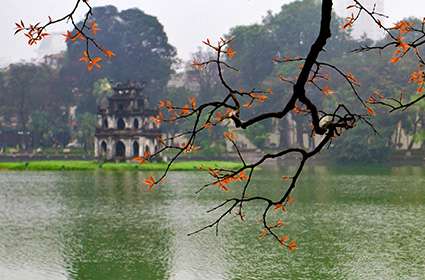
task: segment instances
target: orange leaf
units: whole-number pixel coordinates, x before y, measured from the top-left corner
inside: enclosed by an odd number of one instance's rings
[[[191,97],[190,96],[189,101],[192,107],[192,109],[195,109],[197,104],[196,99],[195,97]]]
[[[376,112],[372,109],[373,108],[367,107],[367,111],[369,116],[376,116]]]
[[[335,93],[328,85],[325,85],[322,89],[322,93],[326,96],[327,96],[331,95]]]
[[[156,116],[152,116],[151,118],[158,126],[163,122],[164,118],[164,114],[162,112],[158,112],[160,113]]]
[[[289,195],[286,200],[286,203],[289,205],[293,204],[295,200],[292,196]]]
[[[269,234],[269,231],[265,228],[264,228],[260,231],[259,238],[263,238]]]
[[[149,151],[145,151],[143,156],[145,160],[149,160],[150,156],[151,158],[151,153]]]
[[[87,57],[89,56],[85,56],[80,59],[80,61],[84,61],[88,60],[87,65],[87,67],[88,71],[92,71],[94,68],[95,66],[98,69],[102,68],[101,67],[101,65],[99,64],[103,59],[99,57],[96,57],[91,60]]]
[[[351,72],[347,74],[347,79],[351,81],[352,83],[356,85],[360,85],[360,83],[358,79],[357,79]]]
[[[103,53],[109,58],[111,58],[115,56],[115,53],[113,51],[105,49],[104,51],[103,49]]]
[[[145,159],[139,156],[138,156],[134,158],[133,159],[133,160],[140,164],[143,164],[145,161]]]
[[[277,223],[276,223],[275,227],[280,227],[284,226],[284,224],[282,219],[278,219]]]
[[[213,126],[211,122],[207,122],[202,126],[207,129],[211,129]]]
[[[275,205],[274,210],[277,211],[280,209],[284,212],[286,212],[286,208],[285,207],[282,203],[279,203]]]
[[[83,55],[80,59],[81,62],[84,62],[89,63],[90,59],[89,59],[87,51],[83,51]]]
[[[265,102],[268,98],[268,96],[256,93],[251,93],[250,96],[257,101],[261,103]]]
[[[293,251],[297,249],[297,244],[295,240],[292,240],[288,245],[288,250],[292,252]]]
[[[144,180],[144,182],[148,187],[149,192],[151,190],[152,190],[153,187],[156,183],[155,179],[151,176],[149,177],[148,178]]]
[[[398,63],[401,58],[399,57],[392,57],[390,60],[390,62],[394,64]]]
[[[223,133],[224,137],[230,141],[235,142],[237,139],[236,135],[232,132],[231,131],[227,131]]]
[[[228,47],[226,52],[227,56],[229,59],[233,59],[235,57],[236,53],[231,47]]]
[[[288,235],[284,235],[280,237],[279,238],[279,242],[282,244],[280,245],[285,245],[285,243],[289,240],[289,236]]]
[[[99,28],[98,27],[98,23],[97,25],[96,21],[93,21],[91,24],[90,28],[93,35],[96,35],[98,31],[102,30]]]
[[[183,116],[185,116],[189,114],[190,114],[190,109],[188,104],[185,104],[181,110],[180,114]]]

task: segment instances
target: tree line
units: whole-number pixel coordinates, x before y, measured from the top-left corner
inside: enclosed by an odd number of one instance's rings
[[[194,61],[203,61],[214,56],[212,52],[202,49],[193,55],[193,61],[181,63],[177,58],[175,48],[170,45],[162,25],[156,18],[136,9],[131,9],[120,12],[113,6],[93,8],[93,16],[101,31],[96,35],[96,40],[114,51],[114,58],[102,62],[102,71],[93,71],[88,75],[84,65],[79,62],[85,43],[77,38],[66,38],[68,47],[65,52],[45,57],[42,62],[13,64],[0,71],[0,111],[2,128],[12,124],[20,129],[33,131],[36,146],[47,147],[54,145],[64,146],[71,141],[76,139],[90,150],[93,135],[97,100],[111,92],[110,81],[146,81],[146,92],[153,104],[166,97],[174,100],[196,96],[199,102],[208,102],[223,94],[223,86],[217,78],[217,70],[211,66],[199,71],[192,66]],[[302,63],[286,64],[276,63],[280,59],[307,53],[320,28],[320,4],[313,0],[303,0],[284,5],[279,13],[265,15],[261,23],[234,27],[225,37],[232,40],[231,46],[236,52],[231,64],[240,71],[227,73],[233,87],[248,90],[261,87],[273,89],[273,94],[268,95],[268,101],[243,113],[248,117],[270,110],[276,110],[288,101],[290,89]],[[415,58],[407,56],[396,68],[390,61],[390,54],[384,53],[380,55],[368,52],[354,55],[346,50],[353,50],[361,44],[384,44],[388,37],[374,43],[365,36],[359,40],[352,39],[349,31],[341,29],[344,19],[334,15],[331,24],[333,35],[325,51],[318,58],[348,69],[357,69],[353,74],[360,82],[364,93],[370,95],[379,88],[381,94],[389,96],[403,94],[406,99],[415,94],[414,84],[409,88],[402,87],[409,79],[409,74],[416,66]],[[360,128],[348,132],[332,144],[335,160],[382,160],[402,148],[409,151],[415,148],[423,151],[425,116],[424,106],[418,106],[402,113],[378,114],[375,119],[378,134],[362,123]],[[277,121],[267,120],[242,132],[253,144],[262,149],[287,147],[295,144],[301,147],[311,147],[315,145],[313,138],[303,136],[311,132],[308,121],[302,115],[291,113],[291,117]],[[351,102],[356,98],[341,78],[333,78],[327,82],[326,94],[311,91],[311,99],[324,108],[333,108],[335,104]],[[210,136],[199,140],[208,143],[204,149],[210,153],[222,152],[224,148],[221,142],[222,131],[214,130]],[[181,84],[169,83],[171,77],[182,80]],[[269,143],[273,133],[280,138],[274,143]],[[175,68],[183,69],[176,74]],[[416,19],[408,19],[415,22],[421,23]]]

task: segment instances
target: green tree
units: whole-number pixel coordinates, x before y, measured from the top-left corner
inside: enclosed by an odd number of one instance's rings
[[[77,91],[81,96],[88,95],[93,91],[94,83],[100,79],[105,78],[117,82],[135,81],[146,82],[146,93],[150,93],[149,98],[155,103],[165,95],[165,88],[173,71],[172,66],[176,59],[176,49],[169,44],[167,36],[161,24],[156,17],[148,15],[138,9],[130,9],[119,12],[115,6],[94,7],[92,20],[96,21],[101,29],[96,36],[96,41],[112,50],[117,55],[111,59],[104,59],[101,64],[102,71],[93,70],[88,76],[85,65],[79,61],[87,44],[81,41],[73,42],[69,40],[66,55],[66,62],[61,72],[61,78],[66,84],[67,89]],[[93,56],[101,56],[100,51],[94,48],[89,48]],[[84,110],[90,112],[95,113],[96,108],[92,102],[91,107]],[[81,103],[88,102],[83,97]],[[84,23],[80,22],[79,27]]]
[[[93,149],[94,137],[96,123],[96,119],[95,115],[88,113],[84,113],[78,117],[78,122],[77,137],[78,141],[83,145],[84,151],[88,154]]]
[[[48,145],[49,141],[51,138],[51,122],[48,113],[43,111],[36,111],[31,114],[31,121],[30,128],[33,134],[33,143],[34,147],[44,146]]]
[[[4,74],[4,90],[2,91],[4,104],[3,102],[2,104],[5,115],[8,119],[16,118],[18,129],[27,130],[30,120],[31,113],[37,110],[45,110],[52,107],[54,100],[49,99],[51,92],[51,83],[55,76],[54,71],[48,66],[44,64],[40,65],[32,64],[13,64],[8,67]],[[56,108],[59,104],[55,104]]]

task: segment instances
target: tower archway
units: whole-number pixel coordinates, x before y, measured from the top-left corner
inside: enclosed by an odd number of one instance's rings
[[[134,157],[139,156],[140,152],[138,151],[140,151],[139,144],[137,141],[134,141],[133,144],[133,155]]]
[[[126,149],[124,143],[122,141],[118,141],[116,144],[115,150],[115,154],[117,158],[124,158],[126,153]]]
[[[135,129],[139,129],[139,122],[137,118],[135,118],[133,124],[133,128]]]
[[[125,130],[125,123],[123,119],[124,118],[119,118],[117,122],[117,129],[123,130],[124,128]]]
[[[150,154],[151,153],[150,149],[148,145],[145,145],[145,148],[144,153],[146,153]]]
[[[104,157],[106,156],[107,152],[107,145],[105,141],[102,141],[101,144],[101,156]]]

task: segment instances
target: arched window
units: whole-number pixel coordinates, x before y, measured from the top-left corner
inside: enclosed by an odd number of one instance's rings
[[[104,118],[103,121],[103,128],[108,128],[108,122],[107,118]]]
[[[125,123],[123,119],[121,118],[119,118],[117,122],[117,128],[121,130],[124,129],[125,129]]]
[[[116,144],[115,153],[116,157],[123,158],[125,157],[125,153],[126,149],[124,143],[122,141],[118,141]]]
[[[106,155],[107,151],[107,145],[105,141],[102,141],[101,144],[101,155],[104,156]]]
[[[139,145],[137,141],[134,141],[133,144],[133,156],[135,157],[139,156]]]
[[[139,129],[139,122],[137,118],[135,118],[133,124],[134,129]]]

